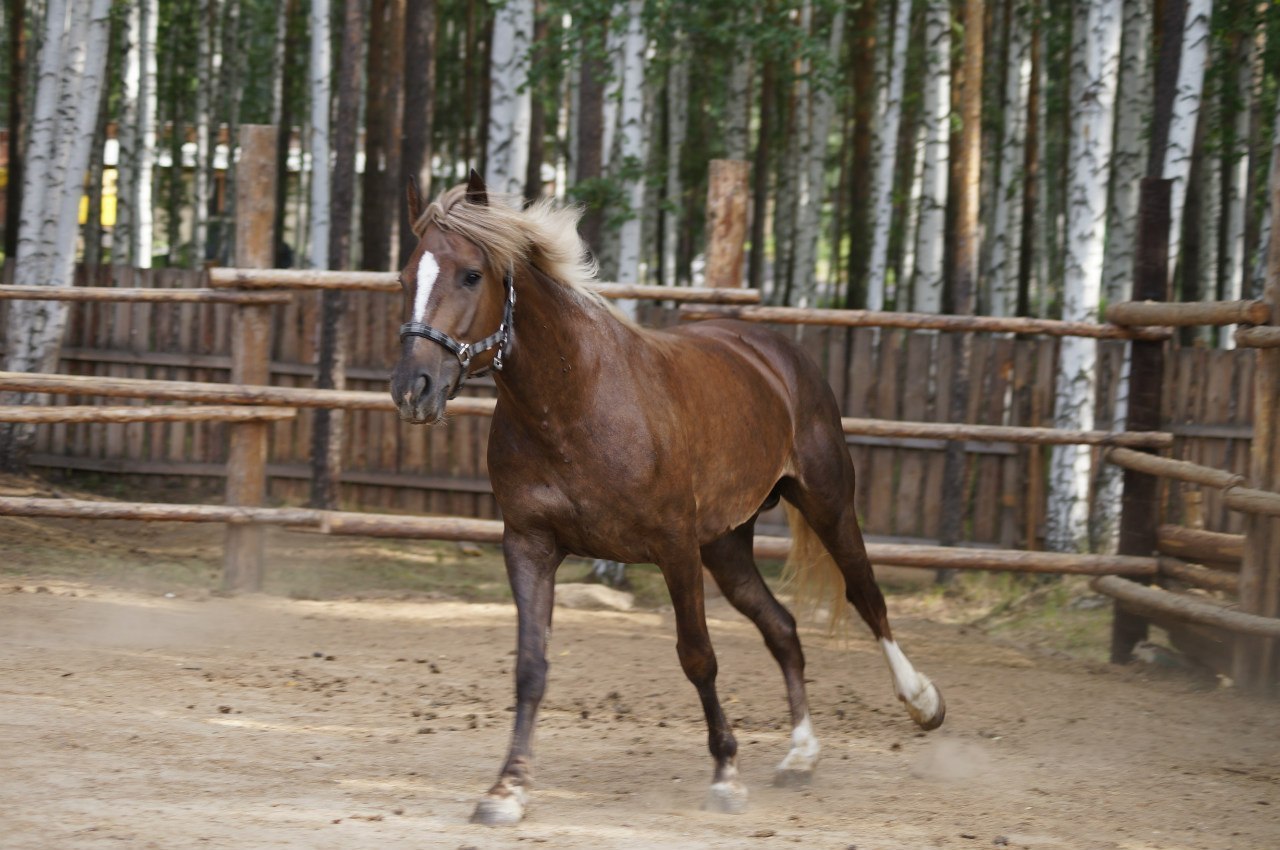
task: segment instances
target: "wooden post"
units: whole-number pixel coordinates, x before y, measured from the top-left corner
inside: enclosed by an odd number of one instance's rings
[[[1157,178],[1144,178],[1140,185],[1137,241],[1135,247],[1133,301],[1166,301],[1171,181]],[[1121,555],[1150,556],[1157,550],[1159,523],[1159,480],[1153,475],[1125,468],[1118,547]],[[1163,341],[1132,340],[1127,431],[1156,431],[1160,428],[1164,362]],[[1110,658],[1112,663],[1123,664],[1131,660],[1134,646],[1148,635],[1148,620],[1125,608],[1118,600],[1114,608]],[[1148,584],[1151,579],[1139,579]]]
[[[747,212],[750,193],[748,181],[749,162],[736,160],[710,160],[707,210],[708,224],[708,243],[706,273],[706,286],[711,287],[741,287],[743,283],[744,250],[747,226]]]
[[[235,256],[238,267],[267,268],[274,264],[273,235],[276,174],[275,152],[278,129],[265,125],[241,125],[239,138],[240,152],[236,184],[236,209]],[[228,506],[262,506],[266,495],[266,470],[269,424],[259,421],[230,424],[226,500]],[[263,305],[241,305],[236,308],[232,321],[232,384],[270,384],[271,324],[270,307]],[[232,524],[227,526],[224,556],[223,589],[228,592],[257,591],[262,587],[264,527],[254,524]]]
[[[1256,352],[1254,387],[1254,425],[1249,478],[1253,487],[1272,492],[1280,492],[1280,348],[1259,348]],[[1252,513],[1245,522],[1244,557],[1240,574],[1239,598],[1240,608],[1243,612],[1272,617],[1280,616],[1280,517]],[[1237,686],[1250,690],[1265,692],[1274,688],[1280,680],[1277,659],[1276,640],[1241,637],[1235,644],[1232,671]],[[1272,216],[1266,283],[1262,298],[1271,308],[1271,327],[1280,324],[1276,316],[1280,308],[1280,209],[1280,173],[1272,172],[1270,180],[1270,197]]]

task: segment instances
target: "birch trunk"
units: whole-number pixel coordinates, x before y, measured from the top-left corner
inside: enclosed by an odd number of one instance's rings
[[[117,131],[118,150],[117,169],[117,212],[111,240],[113,265],[131,265],[133,258],[137,172],[137,158],[139,153],[138,126],[139,97],[141,81],[140,45],[142,0],[134,0],[130,3],[124,30],[122,53],[123,67],[119,124]]]
[[[1119,90],[1113,155],[1111,199],[1108,220],[1108,234],[1104,262],[1104,293],[1108,302],[1127,300],[1132,293],[1135,229],[1137,213],[1139,181],[1145,172],[1146,148],[1146,127],[1152,104],[1152,81],[1149,63],[1151,24],[1147,3],[1142,0],[1124,0],[1124,18],[1119,75]]]
[[[687,119],[689,62],[683,33],[677,33],[667,79],[667,110],[668,132],[667,138],[665,203],[663,207],[662,270],[661,282],[665,285],[677,285],[679,236],[683,207],[680,171],[681,157],[687,131]]]
[[[310,268],[323,269],[328,268],[330,232],[330,91],[332,68],[329,0],[310,0],[310,93],[311,97],[310,132],[311,164],[309,262]]]
[[[868,286],[867,307],[871,310],[884,310],[888,261],[888,245],[893,216],[893,192],[905,70],[911,6],[911,0],[897,0],[892,29],[892,42],[886,41],[886,48],[889,52],[885,100],[877,127],[875,150],[873,154],[875,174],[872,192],[872,236],[868,267]]]
[[[1182,46],[1175,94],[1167,141],[1163,155],[1162,176],[1173,181],[1171,189],[1171,224],[1169,238],[1169,273],[1175,280],[1181,247],[1185,202],[1204,85],[1205,70],[1209,53],[1212,0],[1187,0],[1185,21],[1181,40]]]
[[[1246,272],[1245,253],[1248,173],[1250,161],[1250,112],[1254,100],[1255,40],[1251,32],[1240,33],[1234,58],[1236,63],[1235,75],[1227,74],[1234,80],[1235,92],[1234,102],[1235,110],[1227,155],[1226,224],[1225,253],[1223,275],[1223,300],[1240,300],[1244,297]],[[1220,346],[1225,349],[1235,348],[1234,335],[1235,325],[1222,328],[1219,338]]]
[[[951,9],[949,0],[928,0],[925,16],[925,60],[922,122],[924,135],[920,203],[915,255],[916,276],[914,284],[912,309],[917,312],[941,313],[944,282],[945,225],[950,170],[949,153],[951,129]]]
[[[1010,0],[1008,27],[1008,48],[1003,110],[1004,124],[999,145],[1000,158],[994,215],[994,232],[990,250],[989,309],[994,316],[1014,316],[1017,312],[1018,291],[1021,245],[1027,106],[1031,72],[1029,6],[1017,0]]]
[[[642,278],[642,224],[641,213],[644,197],[644,170],[648,149],[647,124],[644,112],[644,86],[647,39],[642,22],[643,0],[629,0],[627,5],[625,37],[623,41],[623,71],[618,136],[623,191],[628,204],[627,217],[620,229],[617,280],[622,283],[639,283]],[[634,315],[635,301],[619,301],[619,308]]]
[[[1265,290],[1267,266],[1272,217],[1280,213],[1273,205],[1274,196],[1268,200],[1264,208],[1260,226],[1258,243],[1253,264],[1251,285],[1247,297],[1260,297]],[[1269,174],[1273,174],[1280,170],[1280,98],[1277,98],[1272,135],[1272,144],[1269,169]]]
[[[157,0],[140,0],[140,27],[138,43],[138,58],[140,69],[137,109],[137,137],[136,172],[133,187],[132,221],[131,234],[133,242],[131,247],[132,263],[136,268],[151,268],[154,242],[154,213],[153,190],[156,144],[157,83],[156,42],[159,12]]]
[[[195,95],[196,118],[195,123],[195,138],[193,236],[191,258],[191,268],[201,268],[207,254],[211,167],[210,155],[211,111],[210,106],[213,15],[216,0],[198,0],[197,63],[197,89]],[[282,3],[280,8],[287,9],[287,3]]]
[[[49,0],[26,171],[14,280],[17,285],[70,286],[73,277],[83,184],[95,129],[107,54],[111,0],[67,4],[62,0]],[[67,311],[65,302],[16,301],[7,310],[5,369],[9,371],[51,371],[56,367]],[[29,426],[0,424],[0,468],[20,469],[32,444],[34,430]],[[5,403],[26,403],[37,396],[5,397]]]
[[[749,17],[752,13],[740,7],[737,14],[733,59],[730,66],[725,134],[726,158],[734,160],[746,160],[749,152],[750,110],[750,91],[752,76],[752,64],[751,43],[745,31],[751,22]]]
[[[490,101],[486,161],[486,182],[496,192],[522,196],[527,175],[529,150],[531,109],[530,94],[526,86],[529,74],[529,51],[534,21],[533,0],[508,0],[496,13],[493,29]]]
[[[1085,32],[1077,40],[1072,75],[1085,86],[1072,100],[1074,117],[1070,141],[1067,232],[1063,292],[1063,319],[1069,321],[1096,321],[1101,290],[1107,204],[1107,186],[1113,135],[1115,89],[1122,24],[1122,0],[1088,0]],[[1056,551],[1075,551],[1087,538],[1091,451],[1085,446],[1063,446],[1052,449],[1046,535],[1048,547]],[[1055,386],[1055,427],[1067,429],[1089,429],[1095,427],[1097,341],[1066,336],[1061,340]]]

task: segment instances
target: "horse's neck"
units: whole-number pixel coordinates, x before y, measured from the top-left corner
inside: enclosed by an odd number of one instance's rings
[[[509,403],[542,417],[548,407],[563,406],[567,396],[593,393],[602,360],[611,357],[618,347],[629,343],[632,332],[604,306],[551,279],[534,268],[515,282],[517,298],[513,323],[514,348],[498,379],[500,393]]]

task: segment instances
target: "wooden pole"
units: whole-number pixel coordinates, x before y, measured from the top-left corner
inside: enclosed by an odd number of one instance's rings
[[[284,407],[232,406],[69,406],[0,406],[0,422],[57,423],[82,422],[154,422],[271,421],[295,418],[297,409]]]
[[[239,141],[240,157],[237,169],[235,255],[238,266],[264,268],[274,265],[273,229],[275,200],[277,128],[267,125],[241,125]],[[265,501],[267,483],[268,423],[257,421],[232,424],[229,428],[228,472],[225,498],[228,506],[260,507]],[[262,305],[240,305],[232,317],[231,382],[237,384],[264,385],[270,384],[271,325],[269,307]],[[228,592],[260,590],[262,585],[264,528],[257,524],[228,525],[225,541],[223,587]]]
[[[1253,486],[1273,493],[1280,490],[1280,348],[1259,348],[1256,352],[1254,387],[1254,433],[1251,450],[1250,481]],[[1239,599],[1241,611],[1272,617],[1280,616],[1280,521],[1274,515],[1254,514],[1246,519],[1244,555],[1240,577]],[[1233,677],[1238,686],[1251,690],[1270,691],[1280,682],[1276,640],[1239,639],[1234,648]],[[1272,213],[1266,283],[1261,299],[1271,307],[1271,327],[1275,327],[1280,309],[1280,175],[1274,169],[1270,179],[1270,201]],[[1276,146],[1272,161],[1280,157],[1280,145]]]
[[[1171,181],[1157,178],[1144,178],[1140,185],[1137,236],[1135,248],[1133,300],[1163,301],[1167,297]],[[1124,472],[1118,553],[1131,556],[1150,556],[1157,550],[1160,515],[1157,477],[1127,467]],[[1163,342],[1136,339],[1131,342],[1128,431],[1158,431],[1160,425],[1164,364]],[[1114,607],[1110,653],[1111,663],[1124,664],[1131,660],[1133,647],[1148,636],[1148,622],[1117,601]],[[1130,454],[1142,454],[1130,449],[1114,450]]]
[[[1173,445],[1173,434],[1158,432],[1117,432],[1074,430],[1034,427],[918,422],[857,418],[842,418],[843,433],[852,435],[993,442],[1004,442],[1039,445],[1068,445],[1072,444],[1156,448],[1167,448]]]
[[[783,324],[810,324],[840,327],[872,327],[940,330],[950,332],[984,332],[1088,337],[1102,339],[1126,339],[1163,340],[1172,337],[1171,329],[1155,327],[1123,327],[1115,325],[1033,318],[886,312],[877,311],[790,307],[697,305],[680,309],[681,320],[696,320],[734,318],[744,321]]]
[[[1136,610],[1151,614],[1163,614],[1188,622],[1212,625],[1239,634],[1269,636],[1272,640],[1280,636],[1280,619],[1239,612],[1192,597],[1145,586],[1137,582],[1114,575],[1095,578],[1091,584],[1095,590],[1123,602]]]
[[[1192,326],[1241,324],[1260,325],[1268,323],[1271,313],[1269,305],[1260,300],[1253,300],[1222,302],[1188,302],[1168,303],[1136,300],[1111,304],[1106,311],[1106,320],[1114,324],[1129,326]]]
[[[249,304],[273,304],[288,303],[292,297],[288,292],[243,292],[215,289],[175,289],[153,288],[11,286],[0,286],[0,300],[101,301],[120,302],[209,303]]]
[[[708,241],[706,269],[706,285],[711,288],[739,288],[743,286],[744,254],[750,193],[749,182],[749,163],[745,161],[713,159],[710,163],[708,187],[707,214]]]
[[[1168,477],[1183,481],[1222,489],[1236,487],[1244,483],[1245,479],[1240,475],[1186,461],[1156,456],[1147,452],[1121,447],[1116,447],[1108,450],[1105,456],[1108,461],[1131,471],[1143,473],[1149,476]],[[1129,419],[1132,424],[1132,412]]]
[[[1238,569],[1243,558],[1244,540],[1243,535],[1222,533],[1162,524],[1158,529],[1157,547],[1160,552],[1194,562],[1207,562],[1216,566]]]

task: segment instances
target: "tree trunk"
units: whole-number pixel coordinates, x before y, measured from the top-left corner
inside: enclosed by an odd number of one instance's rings
[[[746,31],[752,22],[753,12],[745,5],[735,7],[735,26],[733,55],[730,63],[726,109],[725,133],[726,159],[746,161],[750,147],[750,93],[752,77],[752,57],[751,42]]]
[[[128,7],[124,32],[122,54],[123,65],[119,120],[117,130],[118,153],[117,170],[117,207],[116,222],[112,234],[112,264],[130,266],[135,259],[136,189],[138,175],[139,137],[139,103],[142,69],[141,60],[141,7],[144,0],[133,0]]]
[[[1142,0],[1124,0],[1124,18],[1119,75],[1119,95],[1112,160],[1112,182],[1103,275],[1105,298],[1111,303],[1129,299],[1132,287],[1139,182],[1145,171],[1144,140],[1147,133],[1147,122],[1151,109],[1152,83],[1149,62],[1151,27],[1148,4]]]
[[[154,249],[154,203],[153,194],[156,144],[157,80],[156,45],[159,12],[157,0],[138,0],[140,8],[138,50],[140,73],[137,110],[137,140],[136,173],[132,190],[132,264],[138,268],[151,268]]]
[[[289,194],[289,176],[288,161],[293,135],[293,98],[288,96],[295,86],[297,62],[295,58],[300,50],[302,17],[299,13],[299,0],[286,0],[282,5],[281,17],[277,19],[277,53],[279,60],[273,118],[273,122],[278,126],[276,160],[275,215],[273,225],[275,266],[285,268],[294,267],[297,253],[286,239],[286,224]],[[366,162],[366,174],[371,166]],[[303,172],[299,171],[299,184]]]
[[[1185,201],[1203,90],[1210,38],[1210,19],[1213,0],[1188,0],[1182,35],[1182,46],[1172,113],[1169,124],[1168,139],[1163,155],[1162,176],[1173,181],[1171,192],[1170,269],[1171,280],[1176,279],[1180,253]]]
[[[524,86],[529,90],[529,119],[528,150],[521,194],[525,202],[531,202],[543,196],[542,166],[545,158],[545,144],[547,117],[544,98],[538,90],[536,71],[531,70],[531,75]],[[536,59],[539,65],[546,66],[546,55],[550,48],[550,18],[545,12],[545,0],[540,0],[534,5],[532,35],[529,62],[532,69]]]
[[[1003,109],[1003,126],[999,145],[1000,157],[998,179],[995,190],[994,231],[991,247],[988,308],[993,316],[1013,316],[1017,314],[1022,229],[1021,224],[1024,172],[1027,102],[1030,80],[1030,6],[1011,0],[1007,5],[1007,62]]]
[[[531,100],[527,85],[529,81],[529,50],[534,21],[533,0],[510,0],[497,9],[493,31],[488,130],[485,161],[485,181],[494,192],[519,196],[523,194],[528,166]]]
[[[598,256],[601,249],[603,212],[600,193],[596,189],[602,177],[604,125],[603,102],[608,66],[604,52],[604,24],[599,28],[592,28],[583,34],[580,60],[577,123],[576,127],[577,149],[574,178],[574,197],[587,208],[579,225],[579,233],[589,250]]]
[[[5,257],[16,257],[20,217],[23,201],[23,159],[25,151],[26,119],[24,96],[27,87],[26,36],[26,0],[9,0],[8,7],[9,44],[8,157],[5,234],[3,246]]]
[[[945,233],[949,172],[949,150],[951,131],[951,6],[949,0],[929,0],[925,13],[925,55],[922,127],[924,135],[921,172],[921,194],[916,235],[915,268],[912,309],[917,312],[937,313],[942,311],[945,280],[944,271]]]
[[[679,228],[683,210],[681,175],[681,158],[687,130],[687,121],[689,60],[684,33],[677,33],[668,71],[666,91],[667,132],[665,190],[665,202],[662,207],[663,224],[662,235],[662,284],[672,286],[677,284]]]
[[[911,0],[897,0],[891,33],[892,42],[886,37],[884,49],[888,52],[885,100],[878,121],[873,155],[874,179],[872,194],[872,237],[869,257],[867,309],[884,310],[888,261],[888,246],[893,217],[893,195],[904,80],[909,31]]]
[[[849,51],[854,65],[853,76],[854,128],[850,184],[848,237],[850,246],[847,267],[848,279],[844,305],[851,309],[865,306],[866,280],[869,246],[869,218],[872,170],[866,166],[871,161],[877,112],[873,107],[876,99],[873,93],[880,84],[876,74],[878,58],[883,51],[878,49],[877,9],[886,5],[886,0],[869,0],[858,7],[856,23],[858,49]]]
[[[90,162],[88,180],[88,204],[83,236],[83,264],[91,275],[95,275],[102,261],[103,229],[102,224],[103,181],[105,169],[105,146],[110,102],[116,65],[113,60],[119,58],[115,46],[118,42],[121,28],[119,18],[113,15],[109,27],[105,65],[105,78],[101,87],[94,133],[90,148]]]
[[[331,184],[330,141],[330,92],[332,69],[329,0],[310,0],[310,137],[310,209],[309,268],[324,269],[328,267],[330,246]]]
[[[1107,184],[1113,135],[1115,89],[1122,24],[1122,0],[1088,0],[1086,30],[1074,40],[1073,77],[1077,74],[1085,89],[1072,97],[1074,117],[1071,137],[1066,262],[1064,273],[1063,319],[1067,321],[1097,321],[1101,289],[1106,217]],[[1085,446],[1063,446],[1052,449],[1046,537],[1050,548],[1057,551],[1075,551],[1087,541],[1091,451]],[[1055,427],[1075,429],[1095,428],[1097,340],[1065,337],[1061,340],[1055,392]]]
[[[111,0],[67,4],[62,0],[50,0],[47,7],[23,195],[24,199],[14,275],[16,285],[68,286],[72,284],[84,176],[89,160],[106,61]],[[51,371],[56,367],[67,311],[65,302],[15,301],[7,307],[5,366],[6,371]],[[34,428],[13,423],[0,425],[0,469],[21,469],[34,439]],[[31,402],[38,396],[2,394],[6,404]]]
[[[198,12],[196,72],[197,84],[195,95],[195,145],[193,235],[190,263],[192,268],[202,268],[207,254],[211,176],[211,139],[212,125],[210,103],[213,17],[216,7],[216,0],[198,0]],[[287,3],[281,3],[281,9],[287,9]]]
[[[404,197],[404,187],[412,180],[417,182],[423,198],[430,198],[432,191],[432,168],[436,73],[436,45],[437,33],[435,0],[422,0],[410,4],[407,10],[405,33],[405,53],[407,64],[417,70],[405,74],[404,130],[401,161],[402,175],[400,181],[401,191],[393,197],[400,216],[400,243],[398,265],[406,264],[417,245],[418,240],[412,229]],[[354,100],[354,110],[358,113],[358,92]]]
[[[1246,220],[1248,212],[1247,188],[1250,158],[1250,134],[1251,114],[1255,93],[1253,82],[1255,70],[1254,34],[1247,28],[1237,33],[1233,52],[1234,74],[1228,69],[1226,77],[1234,85],[1233,114],[1228,137],[1226,163],[1226,227],[1222,299],[1230,301],[1244,299],[1246,271]],[[1235,347],[1234,338],[1235,325],[1221,328],[1219,340],[1220,347],[1230,349]]]
[[[389,42],[401,37],[399,30],[392,29],[387,19],[395,0],[371,0],[366,78],[367,84],[365,123],[365,166],[362,179],[361,232],[361,269],[383,271],[389,269],[390,237],[390,215],[396,209],[385,196],[387,184],[389,125],[394,104],[391,99],[391,76],[395,73],[391,65]]]
[[[765,237],[768,208],[769,164],[771,156],[770,148],[776,104],[775,87],[776,67],[773,60],[767,58],[762,65],[760,100],[760,119],[753,165],[753,193],[751,231],[749,257],[749,285],[758,292],[762,291],[764,281],[765,247]]]
[[[617,280],[621,283],[639,283],[643,255],[641,214],[644,197],[644,164],[647,159],[649,142],[645,112],[645,56],[648,43],[642,20],[644,0],[628,0],[626,18],[627,25],[623,42],[623,73],[618,134],[623,193],[627,202],[627,217],[620,229]],[[619,308],[634,314],[634,301],[619,301]]]

